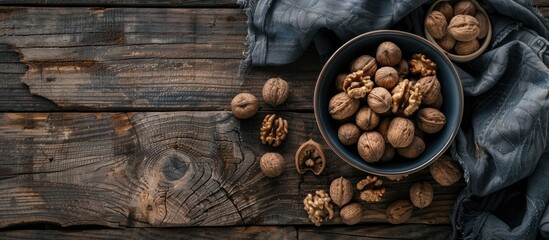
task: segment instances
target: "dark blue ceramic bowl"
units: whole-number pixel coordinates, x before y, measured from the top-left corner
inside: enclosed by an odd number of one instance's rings
[[[366,33],[356,37],[346,43],[335,52],[324,66],[317,80],[314,95],[314,109],[316,121],[323,137],[332,150],[342,159],[356,168],[372,174],[384,176],[391,176],[409,174],[420,170],[428,166],[448,149],[456,135],[461,122],[463,111],[463,92],[460,78],[451,61],[430,42],[423,38],[410,33],[390,30],[380,30]],[[425,139],[426,149],[420,156],[414,159],[404,159],[399,157],[388,163],[369,163],[363,160],[359,155],[355,145],[348,146],[342,145],[337,136],[337,131],[340,124],[330,116],[328,107],[330,99],[336,94],[335,83],[336,76],[341,72],[347,72],[351,61],[361,55],[366,54],[374,56],[377,46],[384,41],[390,41],[401,47],[403,58],[410,59],[413,53],[422,53],[437,64],[437,76],[441,84],[441,91],[444,99],[441,111],[445,114],[447,122],[444,128],[437,133],[430,135]]]

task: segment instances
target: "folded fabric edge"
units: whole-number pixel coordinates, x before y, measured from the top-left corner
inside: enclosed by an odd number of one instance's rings
[[[243,52],[243,58],[240,63],[239,68],[238,74],[240,77],[245,75],[249,70],[252,64],[252,60],[251,51],[254,47],[255,43],[255,34],[251,30],[253,27],[253,17],[255,12],[256,6],[256,1],[252,0],[237,0],[237,3],[240,7],[245,13],[247,18],[247,32],[246,41],[244,42],[245,48]]]

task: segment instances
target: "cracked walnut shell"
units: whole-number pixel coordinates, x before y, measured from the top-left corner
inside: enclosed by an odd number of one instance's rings
[[[342,177],[341,177],[332,181],[331,185],[330,186],[329,192],[333,202],[340,207],[342,207],[351,201],[351,200],[353,196],[353,188],[351,183],[346,179]]]
[[[405,79],[398,84],[392,91],[392,112],[402,114],[405,116],[409,116],[419,109],[420,104],[421,106],[422,98],[421,89],[422,83],[417,83],[415,84],[407,79]]]
[[[307,171],[312,171],[316,175],[320,175],[325,167],[326,163],[326,157],[322,148],[318,143],[311,139],[301,145],[296,152],[295,159],[296,169],[298,173],[303,174]]]
[[[267,144],[275,147],[279,146],[286,137],[288,130],[288,121],[280,117],[276,118],[276,114],[269,114],[263,119],[262,126],[260,130],[260,138],[263,144]]]
[[[288,84],[284,79],[280,78],[269,78],[265,83],[263,87],[262,92],[263,100],[267,103],[274,107],[276,107],[286,101],[288,97],[289,93],[289,88]]]
[[[468,15],[457,15],[452,18],[447,28],[450,35],[451,34],[455,40],[467,42],[477,38],[480,32],[478,20],[472,16]]]
[[[417,53],[412,55],[412,58],[409,63],[411,69],[410,71],[414,74],[420,74],[422,78],[423,77],[431,75],[436,75],[436,73],[437,65],[431,60],[427,58],[424,54]]]
[[[304,210],[306,211],[311,222],[317,226],[319,226],[328,219],[332,219],[334,215],[333,207],[331,203],[331,199],[329,195],[322,190],[315,191],[315,196],[309,193],[303,201],[304,206]]]
[[[385,187],[382,187],[383,181],[376,176],[367,176],[366,178],[358,182],[356,188],[361,192],[360,197],[363,200],[367,202],[377,202],[381,201],[381,197],[383,196],[386,190]]]
[[[343,88],[345,92],[347,92],[348,96],[356,99],[365,97],[373,88],[374,84],[370,77],[365,74],[363,70],[359,70],[348,75],[344,81]]]

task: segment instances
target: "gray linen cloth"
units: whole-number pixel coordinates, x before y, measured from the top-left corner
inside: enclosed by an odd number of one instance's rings
[[[458,135],[451,148],[452,157],[463,167],[466,186],[459,196],[450,217],[454,230],[451,238],[468,239],[524,239],[549,238],[549,69],[549,41],[549,24],[528,1],[512,0],[486,0],[480,2],[488,13],[493,26],[493,39],[488,50],[470,63],[455,64],[461,77],[466,98],[465,115]],[[328,54],[344,42],[359,34],[372,30],[394,28],[422,35],[422,22],[429,3],[425,0],[382,1],[377,0],[240,0],[239,4],[245,9],[248,16],[248,48],[241,68],[284,64],[297,60],[313,41],[321,53]]]

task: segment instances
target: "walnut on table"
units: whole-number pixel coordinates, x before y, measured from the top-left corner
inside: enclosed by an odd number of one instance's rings
[[[366,178],[362,180],[357,183],[357,188],[360,192],[361,190],[360,198],[365,201],[368,202],[377,202],[381,201],[381,198],[384,194],[386,190],[385,187],[382,187],[383,181],[376,176],[367,176]]]
[[[329,195],[323,190],[316,191],[314,196],[309,193],[303,201],[304,205],[304,209],[308,214],[308,216],[312,223],[319,227],[322,223],[328,219],[332,219],[334,215],[333,206],[331,203],[331,199]]]

